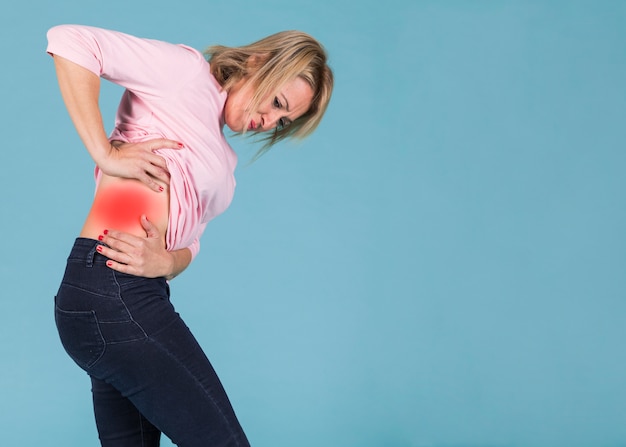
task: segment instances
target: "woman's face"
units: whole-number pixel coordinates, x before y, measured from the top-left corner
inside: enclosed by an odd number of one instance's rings
[[[288,83],[277,93],[263,98],[257,110],[248,110],[254,91],[252,86],[246,83],[246,78],[242,79],[230,89],[224,108],[224,116],[225,122],[232,131],[237,132],[251,131],[264,132],[279,127],[286,127],[293,121],[307,112],[311,104],[313,96],[313,90],[304,79],[298,77]]]

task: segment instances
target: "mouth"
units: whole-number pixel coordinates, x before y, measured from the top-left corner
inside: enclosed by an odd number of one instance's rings
[[[256,124],[254,120],[251,120],[250,124],[249,122],[248,130],[256,130]]]

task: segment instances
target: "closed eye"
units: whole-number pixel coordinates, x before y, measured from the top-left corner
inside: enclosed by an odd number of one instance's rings
[[[282,130],[290,125],[291,125],[292,121],[286,118],[280,118],[277,123],[277,130]]]
[[[293,122],[289,119],[284,117],[278,120],[277,123],[276,127],[278,131],[282,130],[290,125]],[[273,106],[276,108],[281,109],[284,107],[278,97],[275,97],[273,102]],[[288,112],[288,107],[287,110]]]

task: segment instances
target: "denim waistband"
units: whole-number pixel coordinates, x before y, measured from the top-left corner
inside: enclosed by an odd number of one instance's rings
[[[106,245],[101,242],[93,239],[79,237],[76,239],[68,257],[68,262],[85,262],[86,267],[91,267],[95,264],[104,265],[108,261],[106,257],[97,252],[97,247],[100,245]]]

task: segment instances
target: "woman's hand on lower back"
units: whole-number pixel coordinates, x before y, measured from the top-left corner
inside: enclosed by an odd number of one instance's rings
[[[167,251],[158,229],[143,215],[141,219],[142,225],[146,231],[146,237],[140,237],[119,231],[106,229],[101,236],[101,241],[108,246],[99,246],[98,251],[108,259],[107,266],[117,271],[133,275],[151,278],[164,277],[171,279],[176,276],[188,266],[191,260],[191,252],[187,249],[178,250],[173,252]]]
[[[162,191],[164,185],[169,184],[169,177],[165,160],[153,151],[164,148],[179,149],[183,147],[181,143],[165,139],[156,139],[138,143],[124,143],[120,141],[109,142],[108,138],[102,123],[102,115],[99,108],[100,84],[100,77],[89,70],[73,62],[58,55],[53,55],[60,89],[69,114],[83,143],[93,159],[103,172],[112,176],[137,179],[141,181],[156,191]]]
[[[105,158],[98,161],[98,166],[104,173],[112,176],[137,179],[156,191],[163,191],[163,185],[169,184],[169,172],[164,158],[154,152],[158,149],[179,149],[183,147],[182,143],[165,139],[156,139],[138,143],[127,143],[120,141],[112,141],[109,152]]]

